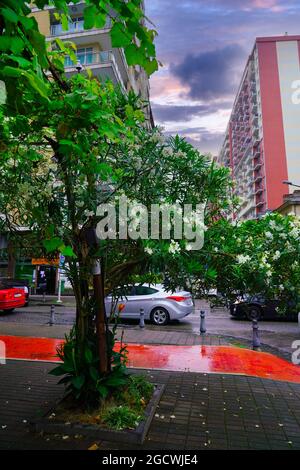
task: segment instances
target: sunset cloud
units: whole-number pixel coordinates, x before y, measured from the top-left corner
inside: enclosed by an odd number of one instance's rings
[[[172,0],[146,0],[146,13],[154,23],[159,33],[157,40],[157,56],[165,66],[151,78],[151,96],[155,119],[158,124],[165,126],[167,132],[178,132],[184,135],[204,151],[211,151],[214,155],[218,152],[228,121],[231,106],[248,57],[252,49],[256,37],[290,34],[300,34],[300,0],[187,0],[183,2],[176,2]],[[188,132],[194,127],[195,133],[187,132],[186,122],[189,124]]]

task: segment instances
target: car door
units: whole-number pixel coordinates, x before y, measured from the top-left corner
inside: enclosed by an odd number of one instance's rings
[[[129,298],[133,291],[133,286],[126,286],[115,291],[114,296],[110,295],[105,299],[106,315],[110,317],[113,308],[117,314],[119,306],[122,307],[120,314],[120,318],[131,318],[132,316],[130,310]],[[113,302],[113,307],[112,305]]]
[[[143,308],[144,310],[145,318],[149,318],[153,303],[153,299],[154,295],[159,291],[151,287],[140,285],[134,287],[132,294],[128,298],[128,304],[129,302],[128,310],[130,310],[130,318],[140,318],[140,309]]]

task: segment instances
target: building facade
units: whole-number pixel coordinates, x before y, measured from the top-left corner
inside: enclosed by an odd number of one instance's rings
[[[76,45],[77,50],[76,55],[82,67],[82,73],[84,73],[85,68],[89,68],[94,76],[104,81],[109,78],[114,84],[119,86],[125,92],[132,90],[144,100],[149,103],[150,89],[148,76],[140,66],[128,66],[123,49],[121,48],[112,48],[110,35],[111,23],[111,19],[108,18],[104,27],[100,29],[96,28],[85,30],[84,25],[83,11],[85,6],[84,1],[78,3],[69,5],[69,10],[70,20],[68,26],[68,30],[64,30],[60,21],[56,19],[56,11],[54,7],[47,7],[43,10],[33,7],[32,12],[38,23],[40,32],[46,36],[47,43],[53,41],[57,38],[63,41],[70,41]],[[77,73],[76,64],[73,63],[69,57],[65,57],[65,71],[67,76]],[[145,110],[147,119],[150,125],[153,125],[153,119],[150,105]]]
[[[296,189],[292,194],[288,194],[284,195],[283,199],[283,203],[276,211],[283,215],[287,215],[292,214],[297,216],[300,217],[300,191]]]
[[[235,183],[234,193],[241,199],[241,207],[235,216],[242,219],[255,218],[282,205],[286,187],[281,183],[285,180],[300,181],[300,36],[286,36],[281,37],[257,38],[252,52],[248,60],[234,104],[223,145],[218,158],[219,163],[231,168],[233,179]]]

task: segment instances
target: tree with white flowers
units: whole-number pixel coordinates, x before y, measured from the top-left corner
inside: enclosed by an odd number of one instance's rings
[[[174,261],[172,269],[172,285],[178,284],[181,280],[190,285],[196,295],[206,296],[210,289],[217,289],[228,302],[243,294],[254,295],[261,294],[267,299],[276,299],[279,303],[279,313],[285,314],[290,305],[296,312],[300,310],[300,218],[294,215],[283,216],[278,213],[270,213],[260,219],[234,222],[221,218],[210,225],[205,235],[205,243],[203,249],[198,252],[181,252],[180,256],[174,256]]]

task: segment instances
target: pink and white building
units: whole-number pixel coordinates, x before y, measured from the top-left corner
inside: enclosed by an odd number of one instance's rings
[[[235,194],[241,198],[242,205],[236,217],[243,219],[258,217],[269,210],[273,210],[282,205],[284,195],[289,189],[281,182],[288,180],[300,184],[300,36],[274,37],[257,38],[252,52],[248,60],[234,104],[223,145],[218,160],[220,164],[230,167],[235,184]]]

